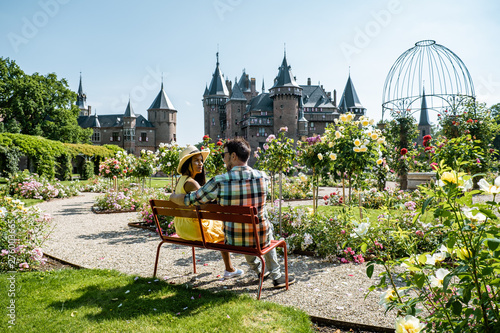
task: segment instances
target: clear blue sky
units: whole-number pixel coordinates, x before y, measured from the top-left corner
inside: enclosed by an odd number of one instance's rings
[[[299,84],[305,84],[310,76],[313,83],[320,82],[327,91],[337,90],[338,97],[342,93],[349,73],[369,117],[380,120],[383,86],[388,72],[395,60],[419,40],[432,39],[456,53],[464,62],[472,77],[478,99],[489,106],[500,102],[500,3],[496,1],[430,1],[388,0],[380,1],[295,1],[231,0],[181,1],[25,0],[27,1],[0,1],[0,56],[12,58],[27,73],[56,73],[59,78],[66,78],[71,89],[77,90],[81,71],[88,104],[99,114],[124,113],[129,95],[135,112],[144,116],[159,90],[162,72],[166,92],[178,112],[177,138],[181,144],[200,142],[203,133],[202,95],[215,68],[215,54],[219,48],[221,68],[225,76],[234,82],[235,77],[239,78],[244,67],[249,75],[256,78],[259,92],[264,78],[266,89],[270,88],[281,63],[285,43],[288,61]],[[345,52],[346,47],[351,47],[352,53]],[[361,34],[370,35],[363,40]]]

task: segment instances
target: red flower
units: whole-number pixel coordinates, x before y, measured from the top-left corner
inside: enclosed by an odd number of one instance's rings
[[[220,146],[224,144],[220,141],[218,141],[217,144],[217,146]]]
[[[427,141],[432,139],[431,135],[425,135],[423,138],[424,141]]]
[[[433,147],[428,146],[430,147],[425,147],[425,151],[429,151],[432,150]]]
[[[203,137],[203,141],[209,140],[211,138],[207,135],[204,135]]]
[[[402,148],[400,153],[402,154],[400,155],[404,155],[407,154],[408,150],[406,148]]]

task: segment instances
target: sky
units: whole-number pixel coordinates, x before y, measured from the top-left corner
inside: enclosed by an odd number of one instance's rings
[[[463,61],[471,76],[478,101],[490,106],[500,102],[500,1],[430,0],[381,0],[361,1],[319,0],[315,1],[281,0],[206,0],[176,1],[166,0],[122,1],[110,0],[0,1],[0,57],[13,59],[26,73],[56,74],[59,79],[66,78],[70,89],[77,91],[81,72],[87,102],[98,115],[124,113],[129,98],[136,114],[147,116],[147,110],[160,90],[162,79],[167,94],[177,111],[177,138],[181,145],[200,142],[204,134],[202,96],[206,85],[210,85],[218,51],[221,70],[225,77],[233,82],[241,76],[243,70],[257,81],[257,91],[261,90],[263,79],[267,90],[271,87],[286,50],[287,60],[298,83],[304,85],[310,77],[313,84],[321,84],[327,92],[337,91],[338,101],[350,75],[367,116],[376,120],[382,119],[383,88],[389,71],[400,55],[422,40],[433,40],[451,50]],[[431,122],[436,120],[436,113],[430,113]]]

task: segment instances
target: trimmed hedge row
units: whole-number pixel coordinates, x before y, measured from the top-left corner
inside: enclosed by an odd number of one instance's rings
[[[95,146],[86,144],[74,144],[64,143],[47,139],[39,136],[33,136],[21,134],[7,133],[0,133],[0,176],[7,176],[12,175],[19,170],[19,161],[22,156],[28,157],[28,168],[40,175],[52,179],[56,177],[61,180],[66,180],[71,179],[72,169],[72,163],[77,156],[83,157],[85,161],[93,160],[93,165],[99,165],[99,162],[107,157],[112,157],[118,151],[123,149],[113,145]],[[84,176],[89,176],[88,166],[84,168]]]

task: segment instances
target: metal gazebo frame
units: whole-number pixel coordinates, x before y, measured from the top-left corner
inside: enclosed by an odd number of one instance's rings
[[[475,93],[472,79],[463,61],[452,51],[432,40],[423,40],[415,43],[415,46],[407,50],[395,61],[388,74],[383,88],[382,121],[387,110],[393,118],[405,117],[420,111],[422,98],[426,99],[427,109],[441,113],[447,110],[451,114],[455,114],[460,107],[470,99],[475,100]]]

